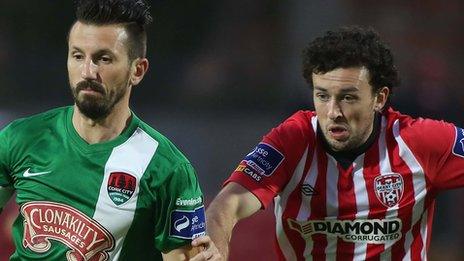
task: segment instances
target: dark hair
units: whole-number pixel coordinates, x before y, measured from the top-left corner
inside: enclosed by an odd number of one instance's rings
[[[152,17],[149,11],[149,6],[142,0],[78,0],[77,2],[76,15],[77,21],[87,24],[98,25],[122,24],[128,34],[128,54],[130,61],[138,57],[145,57],[146,53],[146,26],[152,22]]]
[[[327,31],[324,35],[313,40],[303,51],[303,76],[309,84],[312,84],[312,74],[323,74],[338,68],[346,68],[350,67],[363,66],[368,69],[370,77],[369,82],[373,89],[374,93],[384,86],[389,87],[391,93],[394,87],[399,85],[398,72],[393,62],[393,56],[388,46],[380,40],[378,33],[371,28],[364,28],[356,26],[350,26],[341,28],[336,31]]]

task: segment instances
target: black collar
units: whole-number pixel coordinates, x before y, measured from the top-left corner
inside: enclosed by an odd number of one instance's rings
[[[354,149],[345,151],[333,151],[330,147],[325,138],[325,137],[320,129],[320,127],[318,123],[317,134],[320,138],[321,142],[324,148],[330,155],[334,157],[337,161],[345,170],[349,168],[355,159],[360,155],[366,152],[376,140],[380,131],[381,123],[381,114],[376,112],[374,120],[373,130],[368,138],[365,143],[358,147]]]

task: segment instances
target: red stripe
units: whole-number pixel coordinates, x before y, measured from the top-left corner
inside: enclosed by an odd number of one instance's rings
[[[409,175],[403,175],[404,186],[403,189],[403,197],[399,203],[398,216],[402,222],[402,231],[401,229],[402,236],[392,247],[392,260],[401,260],[405,255],[405,251],[404,246],[406,233],[410,230],[411,226],[412,211],[415,203],[414,192],[414,187],[413,182],[412,175],[408,174]],[[400,173],[411,173],[411,171],[404,161],[403,161],[399,155],[399,148],[393,135],[393,128],[389,128],[390,132],[386,134],[386,138],[389,155],[393,172]]]
[[[282,252],[280,248],[280,246],[278,242],[277,236],[275,233],[274,238],[274,243],[275,251],[277,255],[277,259],[281,261],[285,261],[286,260],[285,257]]]
[[[421,251],[424,246],[423,247],[423,242],[422,237],[420,233],[421,225],[422,218],[420,218],[417,223],[413,225],[412,233],[414,239],[411,245],[411,259],[412,261],[416,260],[420,261],[421,259]]]
[[[417,221],[413,228],[412,233],[414,239],[411,246],[411,260],[422,260],[421,255],[423,250],[427,251],[430,243],[432,225],[433,221],[433,217],[435,198],[432,193],[428,193],[424,201],[424,209],[428,209],[427,222],[427,235],[428,235],[426,244],[424,247],[422,235],[420,234],[422,219],[423,217]],[[426,190],[430,192],[429,187],[427,183]]]
[[[427,204],[428,214],[428,220],[427,227],[428,235],[426,245],[426,251],[428,252],[430,244],[432,232],[432,227],[434,214],[435,204],[435,197],[430,196],[431,198],[430,206],[429,204]],[[428,198],[429,196],[431,194],[428,194]]]
[[[357,211],[356,201],[356,197],[354,189],[353,176],[353,164],[345,171],[337,162],[337,167],[339,171],[338,185],[338,220],[354,220],[356,216],[354,215]],[[340,238],[337,238],[337,260],[343,261],[346,260],[353,260],[354,254],[355,244],[351,242],[347,242]]]
[[[369,210],[368,219],[381,219],[385,218],[386,213],[387,209],[377,198],[375,191],[375,186],[374,182],[375,178],[380,174],[380,168],[379,164],[382,159],[380,159],[379,150],[379,140],[377,139],[375,144],[373,144],[369,150],[365,153],[363,173],[367,192],[368,196],[369,206]],[[380,259],[380,255],[384,250],[384,244],[367,244],[366,255],[366,260],[375,261]],[[372,211],[375,209],[377,211]]]
[[[287,218],[294,218],[297,216],[300,209],[302,200],[301,193],[301,187],[308,173],[312,160],[314,152],[312,148],[309,147],[302,176],[294,190],[289,196],[286,204],[284,212],[282,214],[282,223],[283,229],[290,243],[295,251],[296,256],[297,260],[305,260],[303,255],[306,244],[306,241],[302,237],[300,233],[290,228],[287,222]],[[310,139],[309,144],[314,144],[314,138]],[[281,250],[278,251],[282,254],[282,258],[285,259],[283,255]],[[314,137],[314,135],[310,135],[310,137]]]
[[[327,206],[326,208],[327,200],[326,194],[327,182],[327,157],[326,153],[319,142],[316,147],[317,161],[317,179],[314,187],[318,194],[317,196],[312,197],[310,205],[311,207],[311,211],[310,220],[323,220],[327,215]],[[311,255],[314,260],[325,260],[326,258],[325,250],[327,246],[327,240],[325,235],[316,234],[311,237],[314,243]]]

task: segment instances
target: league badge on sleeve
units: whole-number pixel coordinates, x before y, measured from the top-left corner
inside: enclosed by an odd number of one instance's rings
[[[241,171],[257,181],[261,181],[262,177],[267,177],[271,176],[284,159],[284,155],[275,148],[268,144],[264,143],[259,143],[252,152],[250,152],[240,164],[236,170],[237,171]]]
[[[456,128],[456,137],[453,148],[453,154],[455,154],[457,156],[464,157],[464,129],[458,127],[454,127]]]
[[[194,210],[175,210],[171,212],[170,227],[170,236],[183,239],[193,239],[203,235],[205,235],[206,227],[206,221],[205,217],[204,206],[199,207]]]

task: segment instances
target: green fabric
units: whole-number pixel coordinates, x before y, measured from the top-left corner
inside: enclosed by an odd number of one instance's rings
[[[97,246],[107,241],[109,247],[104,251],[99,251],[103,258],[108,258],[118,252],[119,260],[161,260],[161,251],[168,251],[190,243],[189,239],[182,239],[170,236],[171,221],[169,214],[176,209],[193,210],[203,205],[203,201],[190,205],[176,205],[177,199],[203,198],[194,169],[182,153],[166,138],[143,122],[133,113],[130,125],[116,138],[107,142],[89,145],[79,136],[72,124],[73,107],[63,107],[13,122],[0,132],[0,187],[13,186],[17,194],[16,201],[22,207],[21,211],[13,226],[13,237],[17,249],[10,260],[66,260],[74,244],[79,245],[78,250]],[[126,190],[116,194],[130,198],[128,202],[115,202],[109,195],[110,182],[105,180],[112,173],[121,173],[127,180],[143,167],[136,165],[130,169],[119,168],[112,172],[108,170],[111,158],[123,153],[115,159],[126,158],[125,151],[134,151],[140,155],[145,155],[144,146],[132,146],[130,142],[143,145],[145,140],[158,145],[153,156],[146,156],[148,161],[137,180],[136,190]],[[50,249],[39,253],[26,244],[25,236],[25,220],[35,233],[45,230],[59,238],[50,238]],[[98,230],[99,226],[109,233],[106,239],[99,242],[97,236],[106,235]],[[131,200],[135,200],[133,204],[135,211],[126,218]],[[127,154],[128,162],[139,159],[138,156]],[[78,222],[71,218],[83,216]],[[101,224],[112,223],[107,228]],[[117,160],[111,164],[119,165]],[[140,141],[133,137],[142,137]],[[121,186],[128,183],[123,180]],[[109,213],[121,214],[105,214],[107,209]]]

